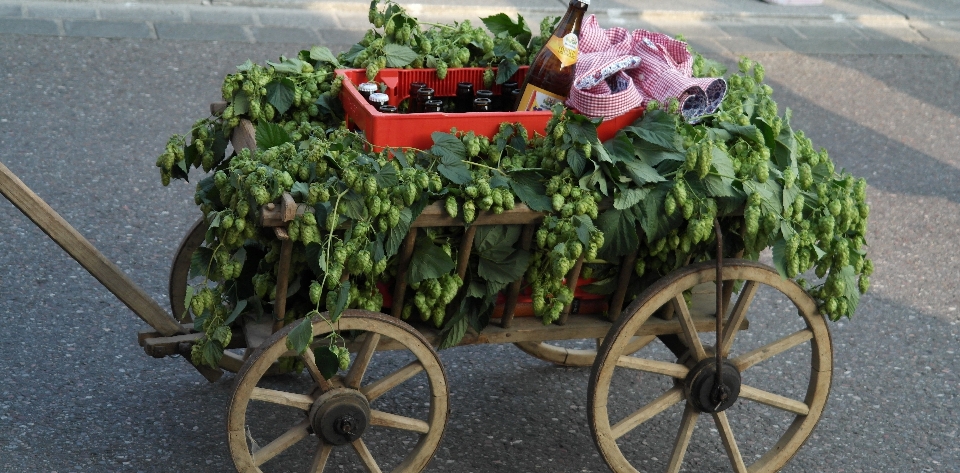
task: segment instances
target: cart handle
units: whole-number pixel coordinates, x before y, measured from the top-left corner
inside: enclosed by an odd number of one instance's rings
[[[134,283],[114,264],[101,253],[86,239],[4,165],[0,161],[0,192],[5,197],[95,278],[138,316],[163,336],[171,336],[179,333],[184,334],[189,332],[180,324],[141,288]]]

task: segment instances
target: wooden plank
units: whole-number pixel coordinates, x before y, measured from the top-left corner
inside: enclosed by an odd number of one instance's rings
[[[570,317],[566,325],[543,325],[539,318],[531,317],[515,318],[510,329],[505,329],[494,323],[489,324],[480,334],[468,332],[459,345],[492,344],[577,339],[602,338],[606,336],[612,324],[600,315],[585,315]],[[677,320],[668,321],[652,317],[641,326],[636,335],[662,335],[683,333],[683,329]],[[692,322],[698,332],[712,332],[715,327],[714,317],[691,314]],[[437,347],[439,339],[439,330],[426,325],[414,325],[430,343]],[[404,348],[394,340],[382,339],[377,350],[395,350]],[[740,328],[742,331],[748,327],[748,322],[744,321]]]
[[[0,162],[0,192],[16,207],[132,311],[149,325],[164,336],[187,332],[177,321],[142,289],[131,281],[114,263],[109,260],[73,227],[27,186],[4,165]]]
[[[543,213],[533,211],[524,204],[518,202],[513,209],[497,214],[490,211],[479,211],[475,220],[471,225],[509,225],[533,223],[543,218]],[[466,226],[465,222],[459,217],[455,218],[451,217],[444,208],[443,202],[436,202],[425,207],[410,228],[425,227],[458,226]]]

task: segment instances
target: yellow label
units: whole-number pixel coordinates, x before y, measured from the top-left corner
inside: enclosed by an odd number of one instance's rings
[[[578,56],[578,36],[572,32],[561,38],[554,35],[548,41],[546,47],[556,55],[560,61],[561,67],[569,67],[576,63]]]
[[[517,111],[550,111],[553,105],[564,102],[566,97],[542,89],[531,84],[527,84],[523,91]]]

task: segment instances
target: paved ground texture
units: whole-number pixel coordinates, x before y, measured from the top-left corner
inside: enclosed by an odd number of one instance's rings
[[[601,24],[645,25],[687,34],[695,45],[730,65],[742,53],[764,63],[778,103],[795,111],[793,124],[830,152],[837,164],[868,179],[872,210],[869,243],[877,269],[855,319],[830,325],[836,362],[830,401],[813,435],[783,472],[960,472],[960,257],[960,40],[957,1],[829,1],[818,7],[776,7],[752,0],[647,2],[595,0],[590,9],[603,13]],[[287,2],[197,5],[170,3],[0,2],[0,160],[160,303],[167,304],[166,279],[174,249],[197,215],[191,183],[161,187],[153,162],[169,135],[185,132],[218,96],[221,77],[248,58],[261,63],[315,44],[345,48],[365,29],[365,4]],[[223,424],[234,381],[232,374],[210,385],[181,359],[149,359],[136,344],[135,334],[144,324],[12,206],[0,200],[0,459],[1,472],[108,472],[233,471]],[[508,345],[450,349],[440,354],[450,379],[452,409],[445,436],[428,471],[463,472],[606,471],[586,424],[588,368],[561,368],[533,358]],[[638,469],[660,472],[676,431],[678,412],[670,412],[645,436],[627,439]],[[728,471],[711,422],[699,421],[684,471]],[[563,5],[555,1],[530,0],[521,9],[506,0],[491,0],[483,8],[535,15],[555,14]],[[750,338],[778,329],[779,300],[762,298]],[[486,15],[479,5],[460,10],[424,2],[419,17],[438,21]],[[736,428],[760,434],[780,421],[762,411],[737,417]],[[760,372],[758,381],[788,388],[799,372],[787,369]],[[424,398],[416,383],[399,390],[392,402],[412,408]],[[387,456],[404,447],[389,436],[375,451]],[[337,452],[338,472],[357,468],[349,454]],[[749,458],[758,448],[746,433],[738,438]]]

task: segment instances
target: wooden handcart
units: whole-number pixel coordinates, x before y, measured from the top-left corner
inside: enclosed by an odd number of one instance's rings
[[[808,438],[823,412],[832,379],[832,346],[825,320],[814,301],[801,287],[761,263],[737,259],[690,264],[663,277],[631,301],[625,301],[635,254],[626,257],[616,290],[607,302],[607,313],[579,314],[567,306],[558,324],[544,325],[537,319],[514,317],[521,282],[510,284],[501,316],[480,333],[467,333],[461,345],[511,343],[532,356],[564,366],[593,366],[587,394],[589,426],[596,446],[608,466],[617,472],[682,470],[700,414],[711,417],[723,452],[735,472],[767,472],[780,470]],[[249,323],[233,337],[218,370],[197,367],[208,380],[216,380],[224,370],[237,373],[226,419],[229,448],[238,471],[328,471],[333,457],[344,458],[343,450],[355,452],[351,462],[365,471],[420,471],[428,465],[438,448],[450,412],[447,374],[435,347],[438,331],[429,327],[414,327],[398,318],[406,283],[400,276],[393,292],[393,315],[348,309],[335,324],[318,318],[312,322],[315,339],[335,330],[348,336],[353,361],[344,373],[325,380],[310,349],[300,356],[287,350],[286,337],[295,326],[280,327],[271,320]],[[200,335],[160,306],[0,163],[0,192],[152,328],[140,331],[137,341],[151,357],[186,355]],[[463,276],[477,227],[487,225],[521,225],[521,244],[529,249],[537,221],[543,216],[520,205],[501,214],[481,213],[463,236],[458,271]],[[188,232],[174,258],[170,280],[171,313],[182,315],[191,255],[202,243],[206,228],[201,220]],[[464,226],[462,221],[447,216],[438,204],[427,207],[414,223],[400,251],[400,272],[407,270],[419,227]],[[751,437],[746,443],[727,414],[750,402],[772,413],[748,419],[743,425],[769,438],[767,444]],[[265,226],[275,227],[279,238],[298,209],[289,198],[263,208]],[[643,446],[646,429],[667,429],[667,451],[658,459]],[[271,376],[284,357],[299,356],[309,375],[298,378]],[[252,126],[244,121],[231,138],[235,149],[254,147]],[[682,411],[677,426],[662,426],[662,413],[675,406]],[[577,284],[582,260],[566,278],[572,289]],[[569,346],[567,340],[589,340],[594,346]],[[771,386],[752,384],[772,377]],[[750,455],[740,448],[749,443]]]

